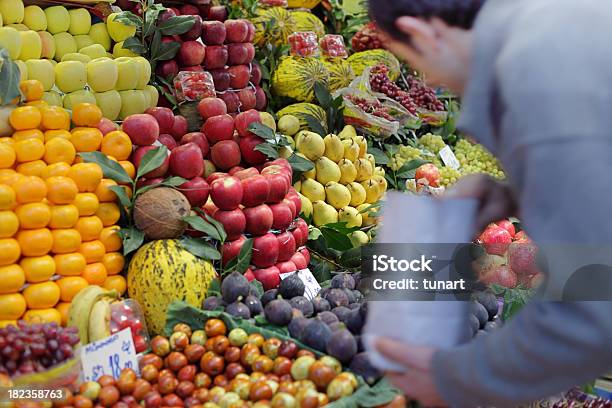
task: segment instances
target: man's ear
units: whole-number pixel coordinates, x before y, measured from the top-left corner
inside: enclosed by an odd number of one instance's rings
[[[418,18],[407,16],[401,16],[396,21],[396,26],[399,31],[407,35],[411,40],[411,45],[418,51],[422,53],[428,49],[437,49],[437,39],[436,31],[430,22],[422,20]]]

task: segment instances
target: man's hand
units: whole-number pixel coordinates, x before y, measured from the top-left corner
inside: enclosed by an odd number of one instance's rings
[[[406,373],[386,373],[386,376],[394,386],[403,391],[408,398],[417,400],[422,404],[429,407],[441,407],[449,405],[442,398],[439,393],[434,382],[431,365],[432,358],[436,350],[430,347],[416,346],[409,345],[387,338],[380,338],[376,343],[377,350],[389,359],[406,367]]]
[[[517,205],[513,195],[510,189],[507,185],[496,180],[489,176],[481,174],[477,174],[463,177],[451,188],[445,193],[444,197],[451,198],[476,198],[480,203],[476,223],[477,232],[485,229],[488,224],[501,220],[508,217],[517,215]]]

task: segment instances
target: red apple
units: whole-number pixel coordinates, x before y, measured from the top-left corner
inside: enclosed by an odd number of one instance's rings
[[[263,163],[267,160],[267,156],[254,148],[265,141],[257,136],[250,137],[240,138],[239,145],[242,157],[244,161],[248,164],[253,166],[258,165]]]
[[[199,113],[205,120],[215,116],[223,115],[227,113],[227,108],[224,101],[221,99],[213,97],[209,97],[201,100],[198,104],[197,108]]]
[[[175,115],[174,118],[174,122],[170,134],[179,142],[182,136],[188,132],[188,123],[185,117],[181,115]]]
[[[158,149],[158,146],[142,146],[137,148],[134,152],[132,156],[132,162],[137,170],[140,165],[142,159],[147,152]],[[144,177],[149,179],[161,177],[165,176],[168,170],[169,164],[169,158],[166,159],[161,166],[143,175]]]
[[[296,225],[302,232],[304,239],[302,243],[303,246],[306,242],[308,238],[309,230],[308,225],[304,219],[300,218],[297,219]]]
[[[205,159],[204,162],[204,169],[202,175],[202,177],[207,178],[213,173],[216,171],[216,168],[212,162],[211,160]]]
[[[250,75],[250,82],[257,86],[260,84],[262,77],[262,72],[259,63],[255,62],[251,64]]]
[[[283,158],[278,158],[276,159],[271,161],[265,164],[264,167],[266,168],[268,167],[279,166],[290,172],[292,171],[292,169],[291,165],[287,159]]]
[[[236,142],[232,140],[224,140],[214,144],[211,150],[211,158],[216,167],[225,170],[226,170],[241,163],[241,159],[240,148]]]
[[[259,173],[255,167],[252,167],[238,171],[232,175],[240,179],[240,180],[244,180],[250,177],[257,176],[259,175]]]
[[[228,15],[228,12],[225,6],[213,6],[209,8],[208,16],[208,20],[213,20],[220,21],[222,22],[226,20]]]
[[[159,132],[163,134],[164,133],[170,133],[172,129],[174,122],[174,115],[171,109],[162,107],[150,107],[144,112],[155,118],[159,126]]]
[[[213,116],[207,119],[201,129],[211,145],[214,145],[221,141],[228,140],[232,140],[234,131],[234,120],[229,114],[221,114],[223,115]]]
[[[253,238],[253,252],[251,262],[256,266],[260,268],[266,268],[275,264],[277,260],[279,252],[279,244],[275,235],[271,233],[267,233],[267,234]]]
[[[261,87],[257,86],[255,91],[256,101],[255,109],[259,111],[265,111],[268,105],[267,96],[265,92]]]
[[[291,199],[285,198],[284,198],[281,203],[287,205],[289,208],[291,212],[292,218],[292,220],[296,218],[298,214],[297,211],[295,204]]]
[[[229,67],[229,73],[231,78],[230,85],[233,89],[242,89],[248,86],[251,73],[251,68],[247,65],[237,65]]]
[[[243,275],[246,277],[249,282],[255,280],[255,275],[253,273],[252,269],[248,268]]]
[[[227,173],[219,172],[214,172],[207,176],[207,182],[208,182],[210,186],[215,180],[220,179],[227,177],[228,177],[228,174]]]
[[[197,40],[201,36],[202,32],[203,23],[202,18],[198,15],[194,15],[195,21],[191,29],[185,33],[180,36],[185,41],[193,40]],[[196,8],[190,5],[186,5],[182,7],[190,6]],[[196,10],[197,12],[197,7]]]
[[[253,207],[243,208],[246,219],[246,231],[253,235],[262,235],[268,233],[273,223],[273,214],[271,209],[265,204],[263,204]]]
[[[309,248],[302,248],[299,252],[303,255],[306,261],[307,265],[310,264],[310,253],[308,249]]]
[[[241,171],[244,170],[244,167],[240,166],[233,166],[228,172],[229,175],[234,176],[235,174],[236,173]]]
[[[178,189],[188,200],[192,207],[199,207],[203,205],[207,202],[208,197],[210,188],[208,183],[201,177],[198,176],[180,185]]]
[[[264,167],[261,172],[261,174],[280,175],[285,181],[288,187],[291,186],[292,178],[292,171],[285,168],[279,165],[271,165],[273,166]]]
[[[224,22],[226,30],[226,42],[231,43],[242,43],[246,41],[248,37],[249,32],[249,28],[246,20],[239,19],[241,20],[227,20]]]
[[[215,213],[214,218],[221,223],[224,227],[225,231],[227,235],[227,239],[231,241],[239,238],[245,229],[246,223],[246,219],[244,214],[242,210],[238,208],[232,210],[219,210]]]
[[[247,238],[243,235],[234,240],[226,241],[223,245],[221,250],[222,256],[222,264],[225,265],[231,260],[237,256],[238,256],[243,245]]]
[[[272,267],[261,269],[257,269],[253,271],[253,274],[258,281],[262,283],[264,290],[275,289],[281,282],[279,269],[274,266],[270,266]]]
[[[293,190],[294,194],[291,193],[292,188],[291,186],[290,190],[283,201],[284,202],[285,200],[290,201],[294,204],[295,212],[295,216],[294,218],[298,216],[301,212],[302,204],[301,200],[299,196],[295,190]]]
[[[172,77],[178,74],[179,70],[178,63],[174,60],[167,60],[158,62],[156,69],[157,74],[164,78]]]
[[[272,204],[269,206],[272,211],[273,215],[273,221],[272,228],[277,230],[284,231],[287,229],[293,220],[293,215],[291,210],[287,204],[281,202],[277,204]]]
[[[180,69],[180,71],[199,72],[203,72],[204,70],[201,65],[196,65],[192,66],[182,66]]]
[[[235,121],[235,126],[237,130],[241,137],[254,136],[248,129],[251,124],[256,123],[262,123],[260,115],[258,111],[252,109],[240,113],[236,116]]]
[[[308,267],[308,263],[307,263],[305,258],[300,252],[296,252],[291,258],[290,261],[292,261],[295,265],[297,269],[298,270],[302,270],[307,268]]]
[[[508,231],[494,224],[490,225],[492,226],[487,227],[485,231],[481,234],[480,238],[482,241],[485,249],[487,253],[501,256],[505,254],[509,246],[512,241],[512,237]]]
[[[104,135],[105,135],[110,132],[113,131],[117,130],[117,126],[114,122],[109,119],[105,118],[102,118],[98,124],[96,126],[100,132]]]
[[[297,245],[296,247],[296,242],[293,234],[289,231],[285,231],[277,235],[277,238],[279,242],[279,251],[278,262],[283,262],[289,260],[296,251]]]
[[[218,93],[223,92],[230,88],[231,82],[231,77],[229,73],[229,70],[225,68],[217,69],[209,70],[213,78],[214,86],[215,84],[215,89]],[[220,94],[217,96],[221,98]]]
[[[140,146],[152,145],[159,138],[160,129],[156,119],[152,115],[146,114],[134,114],[127,117],[122,124],[122,129],[130,138],[133,144]]]
[[[226,64],[228,60],[228,50],[226,46],[222,45],[212,45],[207,47],[203,65],[207,70],[223,68]]]
[[[164,22],[168,20],[172,17],[174,17],[181,14],[176,12],[176,9],[170,8],[169,8],[165,10],[159,15],[159,23]]]
[[[207,45],[221,45],[225,42],[226,36],[226,28],[223,22],[217,21],[207,21],[203,23],[202,37],[202,41]]]
[[[178,60],[181,65],[186,66],[191,66],[200,65],[203,61],[205,57],[206,49],[204,45],[199,42],[191,40],[192,41],[186,41],[182,43],[177,55]]]
[[[305,244],[307,240],[307,235],[305,238],[302,231],[300,228],[296,228],[291,231],[291,232],[294,238],[296,245],[298,248]]]
[[[282,174],[278,173],[269,173],[263,174],[267,179],[270,185],[270,191],[267,202],[270,203],[278,203],[282,201],[287,193],[289,187],[288,186],[286,179]]]
[[[191,179],[202,174],[203,170],[203,158],[201,149],[196,143],[188,143],[187,144],[181,145],[172,150],[170,157],[170,170],[171,174],[182,177],[187,179]]]
[[[237,93],[233,91],[227,91],[221,94],[216,95],[225,101],[227,107],[228,113],[237,113],[241,105]]]
[[[240,101],[242,110],[248,110],[256,108],[256,99],[255,90],[250,87],[246,87],[238,91],[238,97]]]
[[[210,150],[209,144],[207,139],[204,133],[198,132],[191,132],[186,134],[181,138],[180,145],[183,145],[189,143],[195,143],[200,149],[202,153],[202,157],[206,157]]]
[[[185,4],[179,8],[181,15],[191,15],[199,17],[199,9],[195,5],[189,4]]]
[[[246,42],[252,43],[253,42],[255,37],[256,29],[255,25],[249,20],[246,20],[248,27],[248,33],[247,37]]]
[[[232,210],[238,208],[238,207],[242,200],[243,191],[241,181],[233,176],[228,176],[216,180],[212,182],[210,194],[213,201],[218,208],[224,210]]]
[[[269,185],[267,180],[262,175],[256,175],[242,180],[243,194],[242,204],[246,207],[254,207],[266,202],[269,192]]]
[[[516,230],[514,224],[508,220],[503,220],[496,223],[498,226],[506,230],[510,234],[512,238],[514,238],[516,234]]]
[[[288,273],[297,271],[297,268],[294,262],[293,262],[289,260],[288,261],[280,262],[275,265],[279,270],[280,275]]]
[[[255,54],[255,50],[253,44],[247,43],[230,43],[227,45],[228,49],[228,65],[234,65],[249,64],[253,59]]]
[[[165,134],[160,134],[158,141],[164,145],[170,150],[172,150],[179,145],[175,139],[174,139],[172,135],[163,133]]]

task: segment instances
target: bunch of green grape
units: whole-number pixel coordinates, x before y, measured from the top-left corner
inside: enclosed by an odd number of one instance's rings
[[[472,144],[463,138],[462,140],[458,141],[455,147],[455,154],[461,165],[460,171],[464,175],[478,173],[485,173],[499,179],[505,178],[505,175],[498,161],[484,146],[477,144]]]
[[[419,147],[421,147],[437,155],[446,145],[446,144],[441,136],[429,133],[424,135],[419,139],[418,143]]]
[[[390,161],[389,166],[393,171],[399,170],[405,163],[415,159],[423,159],[423,151],[417,148],[410,146],[400,146],[398,152],[392,157]]]
[[[462,175],[459,171],[452,168],[452,167],[443,166],[439,168],[440,176],[440,185],[444,187],[449,187],[456,183],[462,176]]]

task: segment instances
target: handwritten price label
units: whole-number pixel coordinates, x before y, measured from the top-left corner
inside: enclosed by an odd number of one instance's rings
[[[99,341],[91,343],[81,348],[81,359],[83,371],[83,377],[84,381],[95,381],[103,375],[110,375],[117,379],[124,368],[131,368],[138,373],[138,363],[130,328],[125,329]]]
[[[321,289],[321,287],[311,272],[307,267],[306,269],[295,272],[286,273],[280,275],[281,279],[283,280],[292,275],[296,273],[305,285],[305,291],[304,296],[309,300],[314,299]]]

